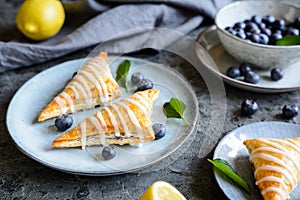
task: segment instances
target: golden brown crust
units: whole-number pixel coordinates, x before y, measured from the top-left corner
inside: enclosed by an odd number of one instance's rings
[[[286,139],[256,138],[258,139],[254,139],[246,140],[242,143],[247,147],[250,157],[250,161],[254,171],[255,171],[255,180],[258,181],[258,186],[265,200],[272,200],[283,199],[287,198],[289,194],[293,189],[294,181],[290,182],[289,177],[296,179],[297,184],[300,180],[300,173],[298,168],[297,170],[297,165],[300,166],[300,138]],[[272,187],[276,188],[284,194],[284,198],[277,192],[273,190],[268,191],[268,188],[272,188]],[[275,177],[276,181],[270,181],[270,179],[267,181],[260,181],[267,177]],[[269,157],[264,157],[265,154]],[[286,165],[288,168],[287,170]],[[291,174],[287,175],[284,174]]]
[[[114,103],[114,104],[102,109],[93,115],[87,118],[84,122],[86,125],[85,133],[87,140],[85,145],[93,145],[100,144],[99,136],[99,132],[95,125],[91,122],[91,117],[99,121],[98,115],[100,114],[103,118],[106,126],[101,126],[104,131],[105,129],[105,137],[107,142],[113,144],[117,144],[121,145],[126,144],[131,144],[145,142],[155,139],[154,134],[152,127],[151,114],[154,101],[156,100],[159,94],[159,90],[155,89],[151,89],[146,91],[138,92],[127,99],[123,99],[119,102]],[[60,148],[80,146],[83,144],[81,142],[82,132],[80,124],[78,126],[55,139],[52,145],[53,147]],[[116,130],[107,111],[108,109],[115,118],[117,122],[117,127],[121,135],[116,138],[114,134]],[[130,117],[129,112],[126,108],[129,108],[131,113],[133,114],[138,121],[141,129],[137,130],[136,126]],[[128,130],[131,134],[130,136],[125,136],[125,128],[121,122],[120,115],[125,120],[126,126]],[[144,105],[142,109],[130,100],[132,100],[140,105]],[[117,109],[119,113],[116,112],[114,108],[118,108]],[[137,94],[139,97],[138,99]]]
[[[54,98],[43,110],[38,117],[38,122],[42,122],[42,121],[62,115],[68,113],[72,113],[71,106],[67,99],[63,97],[63,93],[67,94],[72,100],[75,112],[78,111],[93,108],[86,103],[84,96],[80,92],[79,98],[76,99],[74,92],[70,87],[66,87],[61,93],[57,95],[65,106],[67,111],[64,113],[62,112],[60,107]],[[115,99],[122,95],[119,87],[115,80],[113,79],[109,68],[107,68],[104,73],[100,73],[104,81],[107,88],[108,95],[108,99],[104,102],[98,97],[102,94],[99,94],[98,90],[93,82],[84,76],[85,80],[89,87],[92,95],[92,106],[102,105]],[[98,56],[108,64],[108,60],[107,53],[101,52]],[[89,72],[92,70],[87,67],[88,63],[81,68]],[[72,80],[68,85],[70,85],[76,79],[76,75]]]

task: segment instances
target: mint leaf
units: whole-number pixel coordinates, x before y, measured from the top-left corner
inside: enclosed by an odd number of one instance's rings
[[[181,118],[180,114],[178,114],[178,112],[174,109],[173,108],[169,102],[166,102],[163,106],[165,113],[167,118]]]
[[[233,167],[225,160],[223,160],[219,158],[212,160],[208,159],[209,163],[210,162],[218,169],[231,179],[237,184],[243,188],[246,192],[250,193],[250,189],[246,181],[239,176],[235,171],[234,173]]]
[[[286,36],[282,38],[276,42],[276,45],[283,46],[299,45],[300,45],[300,36],[292,35],[288,35],[290,36]]]
[[[130,66],[131,64],[129,60],[124,60],[118,67],[116,74],[117,75],[116,77],[116,81],[120,83],[119,84],[124,86],[127,92],[128,90],[126,78],[130,69]]]
[[[166,114],[167,118],[179,118],[183,119],[186,124],[189,125],[191,124],[184,118],[184,112],[186,108],[186,105],[180,100],[176,98],[171,98],[169,102],[167,102],[163,105],[165,116]]]

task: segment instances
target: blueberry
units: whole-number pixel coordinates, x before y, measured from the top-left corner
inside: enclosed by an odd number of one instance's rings
[[[261,31],[261,33],[266,34],[268,36],[269,36],[273,33],[272,32],[270,29],[266,28],[262,28]]]
[[[262,23],[257,23],[258,28],[262,30],[263,29],[267,28],[265,23],[261,22]]]
[[[260,79],[259,75],[252,71],[249,72],[244,75],[244,80],[245,82],[254,84],[258,83]]]
[[[235,35],[236,36],[244,40],[244,38],[245,40],[247,36],[246,35],[244,31],[237,31]]]
[[[270,15],[266,15],[268,16],[263,17],[262,22],[263,22],[268,25],[273,24],[275,21],[276,20],[274,16]]]
[[[259,43],[262,44],[267,45],[269,42],[269,37],[265,34],[259,34],[259,39],[260,37]]]
[[[142,79],[143,81],[144,77],[142,73],[140,72],[136,72],[132,74],[131,79],[131,80],[133,84],[138,84]]]
[[[246,25],[245,30],[247,32],[252,32],[253,33],[257,28],[259,30],[258,26],[256,26],[258,25],[252,22],[250,22]]]
[[[284,71],[283,73],[282,69],[277,68],[273,68],[271,71],[271,79],[275,81],[277,81],[283,78],[284,74]]]
[[[154,88],[153,87],[153,82],[151,80],[147,79],[144,79],[140,81],[137,85],[137,91],[142,91],[146,90]]]
[[[105,160],[109,160],[114,158],[116,155],[116,151],[114,147],[112,146],[105,146],[102,151],[102,155]]]
[[[241,113],[246,116],[248,116],[252,115],[257,112],[258,108],[258,104],[256,103],[257,102],[251,99],[247,99],[243,101],[241,105]]]
[[[228,26],[224,28],[226,29],[224,30],[228,31],[234,28],[231,28],[233,27]]]
[[[258,34],[251,34],[249,38],[251,42],[255,43],[259,43],[260,42],[260,38]]]
[[[239,68],[235,66],[232,66],[228,68],[226,72],[226,75],[231,78],[238,78],[236,77],[240,76],[240,72]]]
[[[237,34],[235,33],[237,32],[233,29],[228,30],[229,33],[233,35]]]
[[[233,35],[237,34],[236,33],[236,31],[231,27],[226,27],[225,30],[229,33]]]
[[[243,76],[247,73],[251,71],[251,67],[249,63],[242,63],[239,65],[240,75]]]
[[[295,19],[293,25],[294,28],[300,29],[300,17],[299,17]]]
[[[246,24],[242,22],[238,22],[234,24],[233,28],[236,29],[244,29],[246,26]]]
[[[270,36],[269,40],[269,44],[271,45],[275,45],[277,41],[283,37],[280,33],[274,33]]]
[[[288,105],[284,105],[283,109],[282,107],[282,112],[283,116],[287,119],[291,119],[297,116],[298,114],[298,107],[296,105],[292,104],[286,104]]]
[[[282,19],[279,19],[275,20],[272,26],[273,28],[281,30],[285,28],[285,21]]]
[[[73,119],[70,115],[66,115],[64,114],[56,118],[55,123],[56,128],[57,126],[58,131],[64,131],[71,127],[73,123]]]
[[[155,140],[157,140],[165,136],[165,135],[167,131],[166,126],[160,123],[156,123],[152,126],[154,133],[155,131]]]
[[[288,28],[285,33],[287,35],[294,35],[298,36],[299,34],[299,30],[295,28]]]
[[[254,15],[251,17],[251,21],[257,24],[261,23],[262,20],[260,16]]]
[[[247,19],[243,21],[245,24],[249,23],[250,21],[251,20]]]

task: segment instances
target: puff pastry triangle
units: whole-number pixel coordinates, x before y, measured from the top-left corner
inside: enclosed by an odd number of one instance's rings
[[[65,133],[54,140],[51,146],[56,148],[79,147],[85,148],[85,146],[98,145],[116,144],[120,145],[140,143],[150,141],[155,139],[154,133],[152,129],[152,121],[151,117],[153,104],[159,95],[159,89],[151,89],[134,93],[131,97],[125,98],[106,107],[91,116],[88,117],[73,129]]]
[[[84,66],[79,69],[77,73],[60,94],[57,95],[44,109],[40,114],[38,118],[39,122],[62,115],[68,113],[73,113],[80,110],[89,109],[94,107],[98,105],[102,105],[122,95],[119,86],[115,80],[112,76],[111,71],[108,64],[108,57],[106,52],[101,52],[99,55],[89,60]]]
[[[289,198],[289,195],[294,188],[296,187],[300,180],[300,138],[286,139],[280,139],[263,138],[259,139],[255,139],[245,140],[244,145],[248,148],[250,161],[254,169],[254,177],[264,199],[267,200],[284,200]]]

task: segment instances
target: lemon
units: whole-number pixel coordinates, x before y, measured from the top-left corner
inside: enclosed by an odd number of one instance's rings
[[[65,14],[63,6],[59,0],[25,0],[20,7],[17,14],[16,21],[18,29],[26,36],[31,39],[36,40],[42,40],[47,39],[55,35],[60,30],[64,23],[65,19]]]
[[[140,198],[140,200],[171,200],[169,199],[176,200],[186,200],[186,199],[174,186],[169,183],[162,181],[158,181],[154,183],[144,192],[144,193]]]

